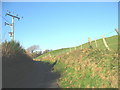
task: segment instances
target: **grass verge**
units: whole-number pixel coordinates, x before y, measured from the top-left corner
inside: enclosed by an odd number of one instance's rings
[[[44,61],[48,60],[46,61],[53,63],[57,58],[58,62],[54,67],[54,72],[58,72],[61,73],[61,77],[59,78],[58,83],[61,88],[118,88],[118,52],[113,50],[113,51],[104,50],[98,49],[84,49],[82,50],[77,50],[73,51],[70,53],[69,54],[67,53],[60,56],[54,57],[47,57],[42,60]]]

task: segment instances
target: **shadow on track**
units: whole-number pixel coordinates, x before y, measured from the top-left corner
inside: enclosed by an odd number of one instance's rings
[[[52,67],[53,66],[47,63],[45,63],[41,61],[34,61],[30,60],[32,61],[25,60],[24,63],[22,59],[22,61],[18,63],[16,59],[15,62],[11,63],[5,62],[5,60],[3,60],[2,71],[3,69],[2,74],[2,88],[58,88],[58,86],[56,81],[60,76],[60,74],[52,72],[51,73]]]

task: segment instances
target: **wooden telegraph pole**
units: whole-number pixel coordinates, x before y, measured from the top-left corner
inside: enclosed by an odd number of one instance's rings
[[[115,29],[115,31],[116,31],[119,36],[120,34],[119,32],[118,29]]]
[[[9,33],[12,38],[13,41],[14,39],[14,18],[17,18],[19,21],[20,17],[17,16],[19,15],[15,15],[9,14],[11,13],[7,11],[6,15],[4,16],[8,16],[7,15],[11,17],[12,17],[12,23],[10,24],[6,22],[5,21],[5,25],[8,25],[12,27],[12,32],[9,32]],[[23,17],[22,16],[22,18],[23,18]]]

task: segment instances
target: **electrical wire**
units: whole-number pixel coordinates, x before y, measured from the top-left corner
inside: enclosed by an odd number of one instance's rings
[[[102,35],[104,35],[105,36],[115,32],[116,31],[112,31],[110,32]],[[97,36],[94,38],[98,39],[102,37],[101,36]]]
[[[9,21],[2,16],[2,17],[6,22],[11,23]]]
[[[103,35],[108,35],[116,31],[112,31],[106,34]]]

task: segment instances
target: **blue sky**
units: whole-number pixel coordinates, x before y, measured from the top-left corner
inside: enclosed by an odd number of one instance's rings
[[[24,48],[27,48],[32,45],[39,45],[42,50],[49,49],[57,49],[70,47],[77,46],[88,41],[88,37],[91,37],[92,40],[101,38],[101,35],[106,34],[105,38],[106,37],[114,35],[116,35],[116,33],[113,29],[118,28],[118,3],[116,2],[35,2],[7,2],[3,2],[2,5],[2,14],[5,19],[2,19],[3,24],[2,27],[2,35],[4,40],[11,40],[11,39],[8,34],[8,32],[12,29],[8,26],[4,26],[4,23],[7,19],[7,21],[11,22],[11,17],[7,16],[5,16],[6,11],[9,10],[10,12],[14,12],[14,14],[18,14],[21,18],[23,15],[23,20],[22,18],[19,22],[16,18],[15,20],[15,40],[20,42]],[[113,32],[110,34],[107,34],[109,32]]]

